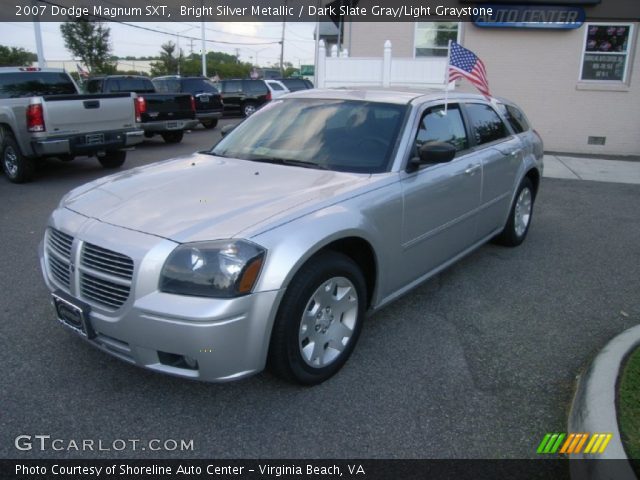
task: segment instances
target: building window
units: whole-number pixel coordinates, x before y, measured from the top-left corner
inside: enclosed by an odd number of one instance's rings
[[[416,22],[415,37],[415,57],[446,57],[448,53],[448,40],[457,41],[458,35],[458,22]]]
[[[592,81],[611,81],[622,82],[626,81],[627,66],[632,35],[632,24],[587,24],[581,74],[581,80]]]

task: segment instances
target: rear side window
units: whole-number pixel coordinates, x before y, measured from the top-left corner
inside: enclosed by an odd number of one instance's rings
[[[255,94],[265,94],[269,92],[264,82],[260,81],[245,81],[245,88],[247,92]]]
[[[506,127],[496,112],[489,105],[471,103],[465,105],[466,110],[470,118],[471,126],[476,144],[479,145],[495,141],[508,136]]]
[[[274,82],[267,82],[272,89],[278,91],[283,91],[284,89],[278,83]]]
[[[240,81],[227,81],[222,83],[222,92],[225,93],[234,93],[241,92],[242,90],[242,85]]]
[[[512,105],[505,105],[505,115],[508,121],[513,129],[516,133],[521,133],[529,130],[530,126],[528,123],[526,118],[520,109]]]
[[[421,121],[416,140],[416,147],[420,147],[422,144],[430,142],[444,142],[452,145],[459,151],[467,149],[469,145],[460,110],[458,105],[454,104],[450,104],[447,109],[447,113],[444,112],[444,106],[440,106],[429,108],[425,113]]]
[[[191,78],[182,80],[182,91],[194,94],[205,93],[217,94],[219,92],[214,85],[210,80],[202,78]]]
[[[76,89],[68,75],[62,72],[16,72],[14,73],[6,73],[0,74],[0,98],[15,98],[31,96],[67,94],[77,94]]]

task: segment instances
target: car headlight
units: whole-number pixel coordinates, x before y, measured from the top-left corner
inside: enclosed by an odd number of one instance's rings
[[[257,279],[262,266],[266,250],[252,243],[242,240],[221,240],[223,241],[199,242],[180,245],[170,254],[163,267],[160,278],[159,289],[164,292],[185,295],[226,298],[230,298],[250,293]]]

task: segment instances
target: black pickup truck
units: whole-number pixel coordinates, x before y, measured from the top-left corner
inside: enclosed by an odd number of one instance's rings
[[[139,127],[144,130],[144,134],[148,139],[156,134],[160,134],[166,143],[181,143],[185,130],[193,128],[198,124],[195,113],[195,98],[189,94],[157,93],[152,81],[148,78],[143,76],[133,76],[113,75],[109,76],[94,77],[87,80],[85,84],[86,93],[113,93],[132,92],[137,94],[136,112],[139,117]]]

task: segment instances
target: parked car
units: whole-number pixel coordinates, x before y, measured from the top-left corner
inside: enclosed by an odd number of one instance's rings
[[[164,76],[151,79],[158,93],[190,93],[195,99],[196,117],[205,128],[210,129],[215,128],[223,113],[223,105],[221,95],[211,80],[205,77],[194,77]]]
[[[288,88],[281,82],[277,80],[265,80],[265,83],[270,90],[272,99],[278,98],[290,92]]]
[[[151,138],[156,134],[160,134],[166,143],[179,143],[183,140],[184,131],[195,127],[198,123],[195,113],[196,107],[194,97],[190,94],[156,93],[155,86],[149,78],[142,76],[118,75],[94,77],[87,80],[85,87],[88,93],[125,92],[133,92],[137,94],[138,109],[140,113],[140,120],[139,125],[144,131],[145,137]]]
[[[0,148],[3,170],[10,181],[20,183],[30,180],[37,160],[46,157],[57,157],[63,160],[71,160],[77,155],[96,156],[104,168],[116,168],[122,165],[126,158],[125,148],[141,142],[144,134],[136,125],[134,105],[135,96],[131,94],[97,95],[81,95],[71,77],[62,69],[43,69],[35,67],[2,67],[0,71]]]
[[[271,93],[264,80],[234,79],[222,80],[219,85],[223,100],[225,113],[238,113],[246,117],[251,115],[260,107],[272,99]]]
[[[376,311],[493,238],[508,246],[520,245],[527,235],[542,174],[543,145],[518,107],[506,100],[501,103],[520,117],[519,128],[480,95],[450,93],[445,113],[443,92],[427,94],[389,91],[311,90],[274,100],[233,129],[212,150],[103,178],[70,191],[50,217],[40,252],[41,265],[61,322],[104,351],[148,369],[206,381],[228,381],[252,375],[268,365],[280,376],[304,384],[322,383],[340,369],[354,349],[367,311]]]
[[[313,83],[307,79],[299,78],[278,78],[277,80],[284,84],[291,92],[303,90],[310,89],[314,88]]]

